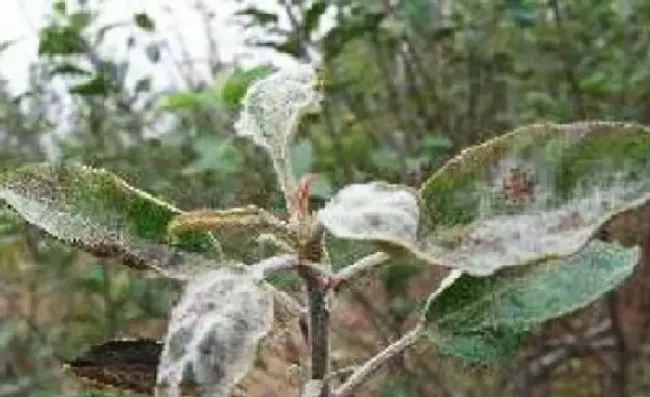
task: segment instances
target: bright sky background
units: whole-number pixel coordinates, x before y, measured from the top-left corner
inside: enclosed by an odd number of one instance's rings
[[[151,77],[153,92],[182,90],[187,87],[175,61],[183,58],[183,48],[193,60],[194,69],[191,75],[202,81],[214,81],[207,66],[208,48],[204,22],[194,6],[196,0],[86,0],[92,9],[99,9],[99,17],[91,26],[100,27],[119,22],[132,22],[134,14],[145,12],[155,21],[156,30],[153,34],[138,28],[132,23],[127,27],[115,28],[106,34],[100,53],[115,61],[129,59],[130,67],[126,77],[126,84],[132,88],[140,78]],[[14,39],[19,41],[0,54],[0,78],[9,79],[9,89],[15,96],[24,93],[28,88],[28,65],[37,59],[39,29],[47,25],[51,13],[53,0],[0,0],[0,44]],[[276,0],[250,0],[238,2],[234,0],[203,0],[215,14],[212,25],[221,58],[225,62],[236,60],[242,64],[251,65],[269,61],[280,67],[296,63],[291,57],[244,46],[245,39],[254,33],[232,22],[233,12],[253,3],[268,10],[277,10]],[[58,105],[48,106],[47,115],[55,127],[42,139],[48,154],[52,158],[57,156],[57,139],[66,135],[70,125],[67,121],[74,113],[73,98],[67,94],[68,83],[59,78],[52,81],[51,86],[59,95]],[[153,64],[147,58],[144,48],[148,43],[165,41],[169,47],[169,52],[161,51],[161,62]],[[145,129],[145,135],[157,135],[167,130],[163,120]],[[78,0],[66,0],[68,12],[74,12]],[[130,35],[136,39],[136,47],[128,50],[127,39]],[[280,25],[287,26],[286,16],[280,13]]]
[[[194,0],[90,0],[89,4],[100,7],[102,11],[96,25],[101,26],[116,22],[127,21],[136,13],[145,11],[155,20],[157,30],[155,34],[150,34],[133,27],[114,29],[107,35],[103,52],[122,59],[128,55],[133,67],[129,72],[127,80],[132,82],[145,75],[153,75],[154,87],[164,89],[182,86],[183,82],[175,66],[170,62],[154,65],[148,62],[142,48],[144,43],[161,39],[169,41],[172,55],[177,59],[181,57],[181,43],[185,45],[192,58],[197,60],[195,73],[206,79],[210,78],[204,62],[208,54],[204,27],[198,12],[193,8]],[[0,43],[8,40],[19,39],[18,43],[0,55],[0,74],[10,79],[10,88],[13,93],[20,93],[26,89],[27,77],[27,66],[37,58],[38,29],[47,23],[53,0],[0,0],[2,4],[0,15]],[[233,11],[241,7],[233,0],[205,0],[215,13],[213,26],[215,34],[218,38],[219,51],[223,60],[239,59],[243,63],[256,63],[271,60],[276,64],[281,65],[294,62],[290,58],[244,47],[244,39],[249,32],[229,21]],[[132,33],[140,45],[127,54],[126,39]],[[252,2],[273,10],[275,2],[271,0],[257,0]],[[71,0],[68,9],[75,4],[77,0]],[[163,59],[170,57],[163,52]]]

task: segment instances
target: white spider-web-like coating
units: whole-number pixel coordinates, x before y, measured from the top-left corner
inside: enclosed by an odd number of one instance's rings
[[[145,267],[174,278],[185,278],[203,271],[209,267],[209,261],[203,256],[181,251],[172,247],[138,235],[136,222],[133,216],[119,207],[119,202],[128,207],[138,205],[147,210],[153,216],[167,216],[181,211],[172,206],[128,185],[124,181],[105,171],[76,164],[60,167],[47,164],[40,164],[31,168],[30,172],[20,171],[0,182],[0,200],[8,204],[27,221],[59,239],[73,244],[95,255],[118,258],[130,266]],[[105,196],[95,196],[87,191],[97,190],[100,185]]]
[[[202,396],[209,397],[229,396],[233,388],[249,371],[254,361],[259,341],[270,331],[273,318],[273,298],[258,278],[253,276],[243,267],[229,267],[218,269],[203,275],[188,284],[185,294],[173,311],[165,340],[165,344],[158,368],[156,393],[156,397],[181,397],[181,385],[188,384],[197,389]]]
[[[251,138],[254,143],[266,148],[274,161],[286,158],[289,142],[296,129],[300,117],[306,112],[318,110],[322,95],[314,89],[318,78],[316,71],[310,65],[302,65],[278,71],[254,83],[248,90],[242,101],[242,109],[239,121],[234,125],[237,135]]]
[[[375,240],[391,242],[404,246],[413,246],[416,242],[418,228],[419,210],[415,193],[405,186],[393,185],[380,181],[364,184],[355,184],[347,186],[337,193],[333,199],[318,213],[318,220],[327,227],[329,231],[339,238],[346,238],[358,240]]]

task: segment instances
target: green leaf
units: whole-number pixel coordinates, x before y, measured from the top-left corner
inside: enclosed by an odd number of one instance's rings
[[[619,245],[594,241],[581,251],[568,257],[531,265],[504,269],[489,277],[460,276],[431,302],[426,314],[429,336],[442,353],[450,354],[477,361],[493,361],[505,358],[517,348],[528,332],[541,323],[584,307],[618,285],[631,275],[641,253],[638,248],[625,248]]]
[[[143,192],[132,187],[108,171],[86,167],[75,163],[56,165],[41,163],[6,172],[0,174],[0,199],[5,201],[26,220],[54,236],[99,257],[115,257],[128,266],[139,269],[153,269],[167,276],[182,277],[209,265],[209,261],[197,252],[206,252],[212,248],[209,240],[204,235],[186,234],[179,236],[175,247],[167,245],[167,227],[172,218],[182,212],[178,209]]]
[[[69,19],[71,27],[77,31],[81,31],[89,25],[91,21],[91,14],[87,12],[80,12],[69,15]]]
[[[39,34],[39,40],[38,55],[61,55],[82,54],[86,52],[87,46],[85,42],[77,30],[70,27],[54,26],[49,26],[42,29]]]
[[[233,143],[232,137],[225,139],[215,135],[206,135],[198,138],[193,146],[198,153],[198,159],[184,169],[184,173],[194,173],[212,170],[218,171],[223,174],[233,174],[242,168],[242,164],[241,152],[237,150]]]
[[[69,93],[76,94],[86,96],[92,96],[97,95],[102,96],[106,96],[111,93],[113,89],[111,81],[107,79],[102,75],[100,75],[82,83],[74,86],[70,88]]]
[[[145,13],[138,13],[134,15],[134,21],[136,25],[137,26],[142,29],[151,32],[155,30],[155,24],[153,20]]]
[[[232,109],[237,109],[251,84],[260,79],[270,74],[273,70],[271,66],[264,65],[245,70],[236,69],[233,73],[225,82],[221,88],[221,99],[223,104]]]
[[[65,15],[66,13],[66,4],[65,0],[58,0],[53,3],[53,9],[54,13],[61,15]]]
[[[265,210],[254,205],[250,205],[245,207],[222,210],[201,210],[185,212],[173,218],[168,227],[169,234],[173,236],[189,232],[208,232],[213,231],[220,237],[219,241],[224,242],[230,236],[244,235],[246,237],[256,237],[263,233],[267,233],[285,237],[289,239],[293,237],[286,223]]]
[[[219,103],[219,99],[214,93],[208,92],[177,92],[179,93],[168,94],[164,96],[163,103],[161,104],[161,108],[169,110],[199,110],[217,106]]]
[[[72,64],[68,63],[62,63],[64,64],[55,65],[49,72],[51,76],[64,74],[67,75],[83,75],[87,76],[91,74],[91,72]]]
[[[321,16],[324,14],[328,6],[328,2],[324,1],[314,1],[311,5],[304,13],[303,22],[301,28],[306,37],[311,37],[312,33],[313,33],[318,29]]]
[[[639,216],[650,203],[650,129],[635,124],[600,122],[570,124],[537,124],[524,127],[475,147],[468,148],[449,161],[424,184],[420,191],[422,205],[417,251],[433,262],[477,275],[488,275],[502,267],[527,264],[545,258],[572,254],[580,249],[620,212],[632,211],[628,218],[633,224],[643,222]],[[622,237],[610,233],[609,239],[618,240]]]

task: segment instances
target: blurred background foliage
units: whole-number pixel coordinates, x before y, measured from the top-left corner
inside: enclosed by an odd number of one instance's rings
[[[319,174],[312,201],[316,207],[346,183],[379,179],[416,185],[460,149],[526,123],[549,121],[566,122],[585,119],[632,120],[650,125],[650,3],[643,0],[492,0],[345,0],[323,1],[279,0],[275,12],[242,4],[233,19],[257,34],[250,37],[250,46],[269,48],[300,61],[321,64],[325,78],[326,99],[322,113],[303,121],[292,152],[297,175],[310,170]],[[259,150],[232,134],[239,103],[249,84],[273,70],[273,65],[246,66],[226,63],[216,57],[210,59],[211,81],[198,81],[187,75],[187,86],[172,93],[156,92],[146,75],[130,85],[126,83],[131,65],[129,59],[117,59],[100,51],[104,38],[120,25],[97,26],[97,12],[80,0],[72,13],[61,0],[54,5],[49,25],[40,31],[39,58],[30,68],[29,90],[12,96],[0,70],[0,167],[11,167],[28,161],[70,159],[113,171],[131,183],[186,209],[226,207],[251,203],[280,211],[282,203],[268,159]],[[23,224],[3,207],[0,224],[0,396],[36,397],[57,395],[95,397],[113,395],[68,388],[61,378],[60,364],[93,343],[117,336],[161,336],[167,312],[178,292],[161,280],[145,279],[107,260],[98,260],[65,247]],[[626,376],[627,361],[605,371],[613,381],[599,384],[602,373],[588,374],[592,360],[578,365],[568,359],[559,367],[570,376],[551,389],[546,379],[520,386],[522,361],[485,372],[478,368],[455,370],[423,348],[411,357],[394,364],[369,393],[384,397],[417,396],[447,396],[558,395],[645,396],[649,391],[641,376]],[[362,309],[350,308],[350,313],[368,319],[372,332],[368,352],[399,334],[414,305],[420,271],[406,262],[384,268],[379,281],[352,290],[351,295]],[[129,36],[127,46],[144,54],[153,67],[168,55],[155,41],[143,44]],[[156,35],[156,21],[148,14],[135,14],[127,26]],[[576,364],[591,383],[580,385],[573,370]],[[201,39],[213,46],[226,38],[205,36]]]

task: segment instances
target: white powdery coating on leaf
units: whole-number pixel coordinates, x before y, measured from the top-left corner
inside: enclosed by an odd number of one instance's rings
[[[102,250],[111,250],[118,258],[120,252],[128,252],[146,262],[149,267],[171,278],[185,279],[193,275],[203,273],[211,263],[201,256],[183,252],[176,252],[168,246],[140,241],[137,237],[124,234],[122,225],[126,222],[123,215],[113,213],[109,211],[97,214],[96,219],[83,215],[74,205],[70,205],[63,201],[50,198],[54,193],[40,186],[34,187],[27,187],[20,182],[6,183],[0,187],[0,199],[5,201],[29,223],[36,225],[43,230],[61,240],[88,248],[96,248]],[[177,258],[173,268],[163,262],[173,257]]]
[[[599,229],[614,211],[631,206],[640,205],[650,200],[650,192],[645,191],[646,186],[642,183],[628,183],[620,179],[610,186],[592,186],[588,191],[574,191],[574,198],[557,208],[548,210],[538,209],[514,215],[491,216],[490,208],[486,208],[486,217],[464,227],[467,232],[459,246],[451,250],[446,250],[435,247],[425,247],[421,249],[442,265],[453,268],[459,268],[468,273],[477,276],[487,276],[502,267],[529,263],[546,255],[569,255],[582,248],[592,237],[595,231]]]
[[[180,397],[182,383],[194,386],[203,397],[214,397],[229,396],[233,388],[245,375],[250,369],[254,361],[259,341],[270,331],[273,318],[273,298],[256,277],[248,274],[244,267],[229,267],[215,270],[203,275],[188,284],[185,294],[173,311],[165,340],[165,344],[158,368],[156,393],[156,397]]]
[[[373,182],[369,183],[349,185],[337,193],[334,197],[317,215],[319,221],[335,236],[341,238],[367,240],[377,240],[395,243],[404,246],[411,247],[416,243],[419,217],[419,210],[416,195],[407,186],[393,185],[383,182]]]
[[[296,129],[299,119],[304,113],[318,110],[322,95],[314,90],[317,80],[317,74],[313,67],[306,65],[300,65],[295,67],[278,71],[254,83],[248,90],[242,101],[242,109],[239,121],[234,125],[237,135],[251,138],[254,143],[267,149],[274,160],[286,158],[289,142]]]
[[[126,241],[118,232],[117,226],[112,228],[108,226],[112,221],[106,219],[106,224],[98,224],[83,216],[77,215],[77,211],[73,208],[67,208],[59,203],[31,194],[28,189],[23,189],[20,184],[4,186],[0,191],[0,197],[18,212],[28,223],[35,224],[47,232],[63,240],[73,242],[81,242],[87,245],[105,244],[116,245],[125,245]],[[113,221],[117,225],[117,219]]]

